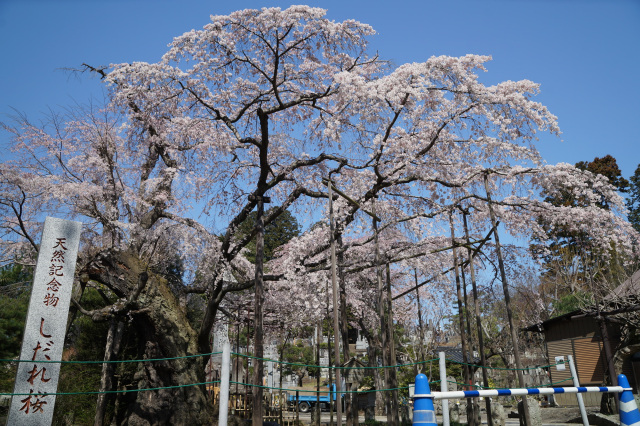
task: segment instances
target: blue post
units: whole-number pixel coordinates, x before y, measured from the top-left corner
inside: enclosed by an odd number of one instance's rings
[[[637,406],[631,389],[628,380],[624,374],[618,374],[618,385],[625,389],[620,395],[619,399],[620,403],[619,405],[620,413],[620,424],[623,426],[636,426],[640,425],[640,413]]]
[[[428,379],[423,373],[416,376],[415,383],[414,405],[413,412],[413,425],[430,426],[437,426],[436,418],[434,408],[433,397],[430,390]]]

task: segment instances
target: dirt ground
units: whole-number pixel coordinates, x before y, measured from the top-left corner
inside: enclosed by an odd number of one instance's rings
[[[554,423],[565,423],[573,419],[580,418],[580,411],[578,407],[564,408],[547,407],[545,408],[541,408],[540,411],[543,422]]]

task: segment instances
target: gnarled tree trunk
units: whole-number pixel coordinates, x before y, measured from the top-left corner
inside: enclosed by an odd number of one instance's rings
[[[198,354],[197,334],[189,322],[184,311],[165,279],[158,275],[148,272],[145,264],[135,254],[110,252],[99,255],[85,268],[90,278],[106,285],[120,297],[119,301],[107,310],[94,313],[93,317],[112,314],[128,316],[138,341],[138,359],[178,358],[167,360],[140,362],[133,377],[133,383],[119,383],[117,387],[132,389],[164,388],[155,390],[127,393],[124,400],[127,406],[116,415],[115,424],[143,425],[210,424],[213,418],[212,404],[208,401],[204,385],[192,386],[205,381],[204,360],[200,357],[183,357]]]

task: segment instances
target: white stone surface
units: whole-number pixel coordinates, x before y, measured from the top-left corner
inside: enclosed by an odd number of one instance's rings
[[[32,289],[20,359],[29,361],[19,363],[14,390],[14,394],[24,394],[13,396],[7,425],[51,425],[56,396],[47,394],[56,393],[61,363],[47,361],[61,361],[74,276],[82,223],[49,217],[45,221]]]

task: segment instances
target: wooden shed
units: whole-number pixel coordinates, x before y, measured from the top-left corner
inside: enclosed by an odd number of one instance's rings
[[[550,363],[555,363],[556,357],[563,356],[566,362],[569,354],[573,356],[580,385],[587,386],[597,386],[604,385],[606,364],[604,345],[600,326],[594,316],[586,316],[580,311],[575,311],[528,327],[526,331],[544,333],[545,339],[546,352]],[[573,386],[570,371],[568,364],[564,370],[560,370],[556,367],[551,367],[549,371],[551,382],[555,387]],[[614,352],[620,341],[620,327],[612,323],[607,323],[607,330],[611,347]],[[555,396],[557,404],[564,406],[577,406],[576,396],[571,394],[559,394]],[[636,381],[630,360],[624,364],[622,373],[626,374],[633,388],[637,392]],[[586,406],[600,406],[601,394],[589,393],[583,396]]]

